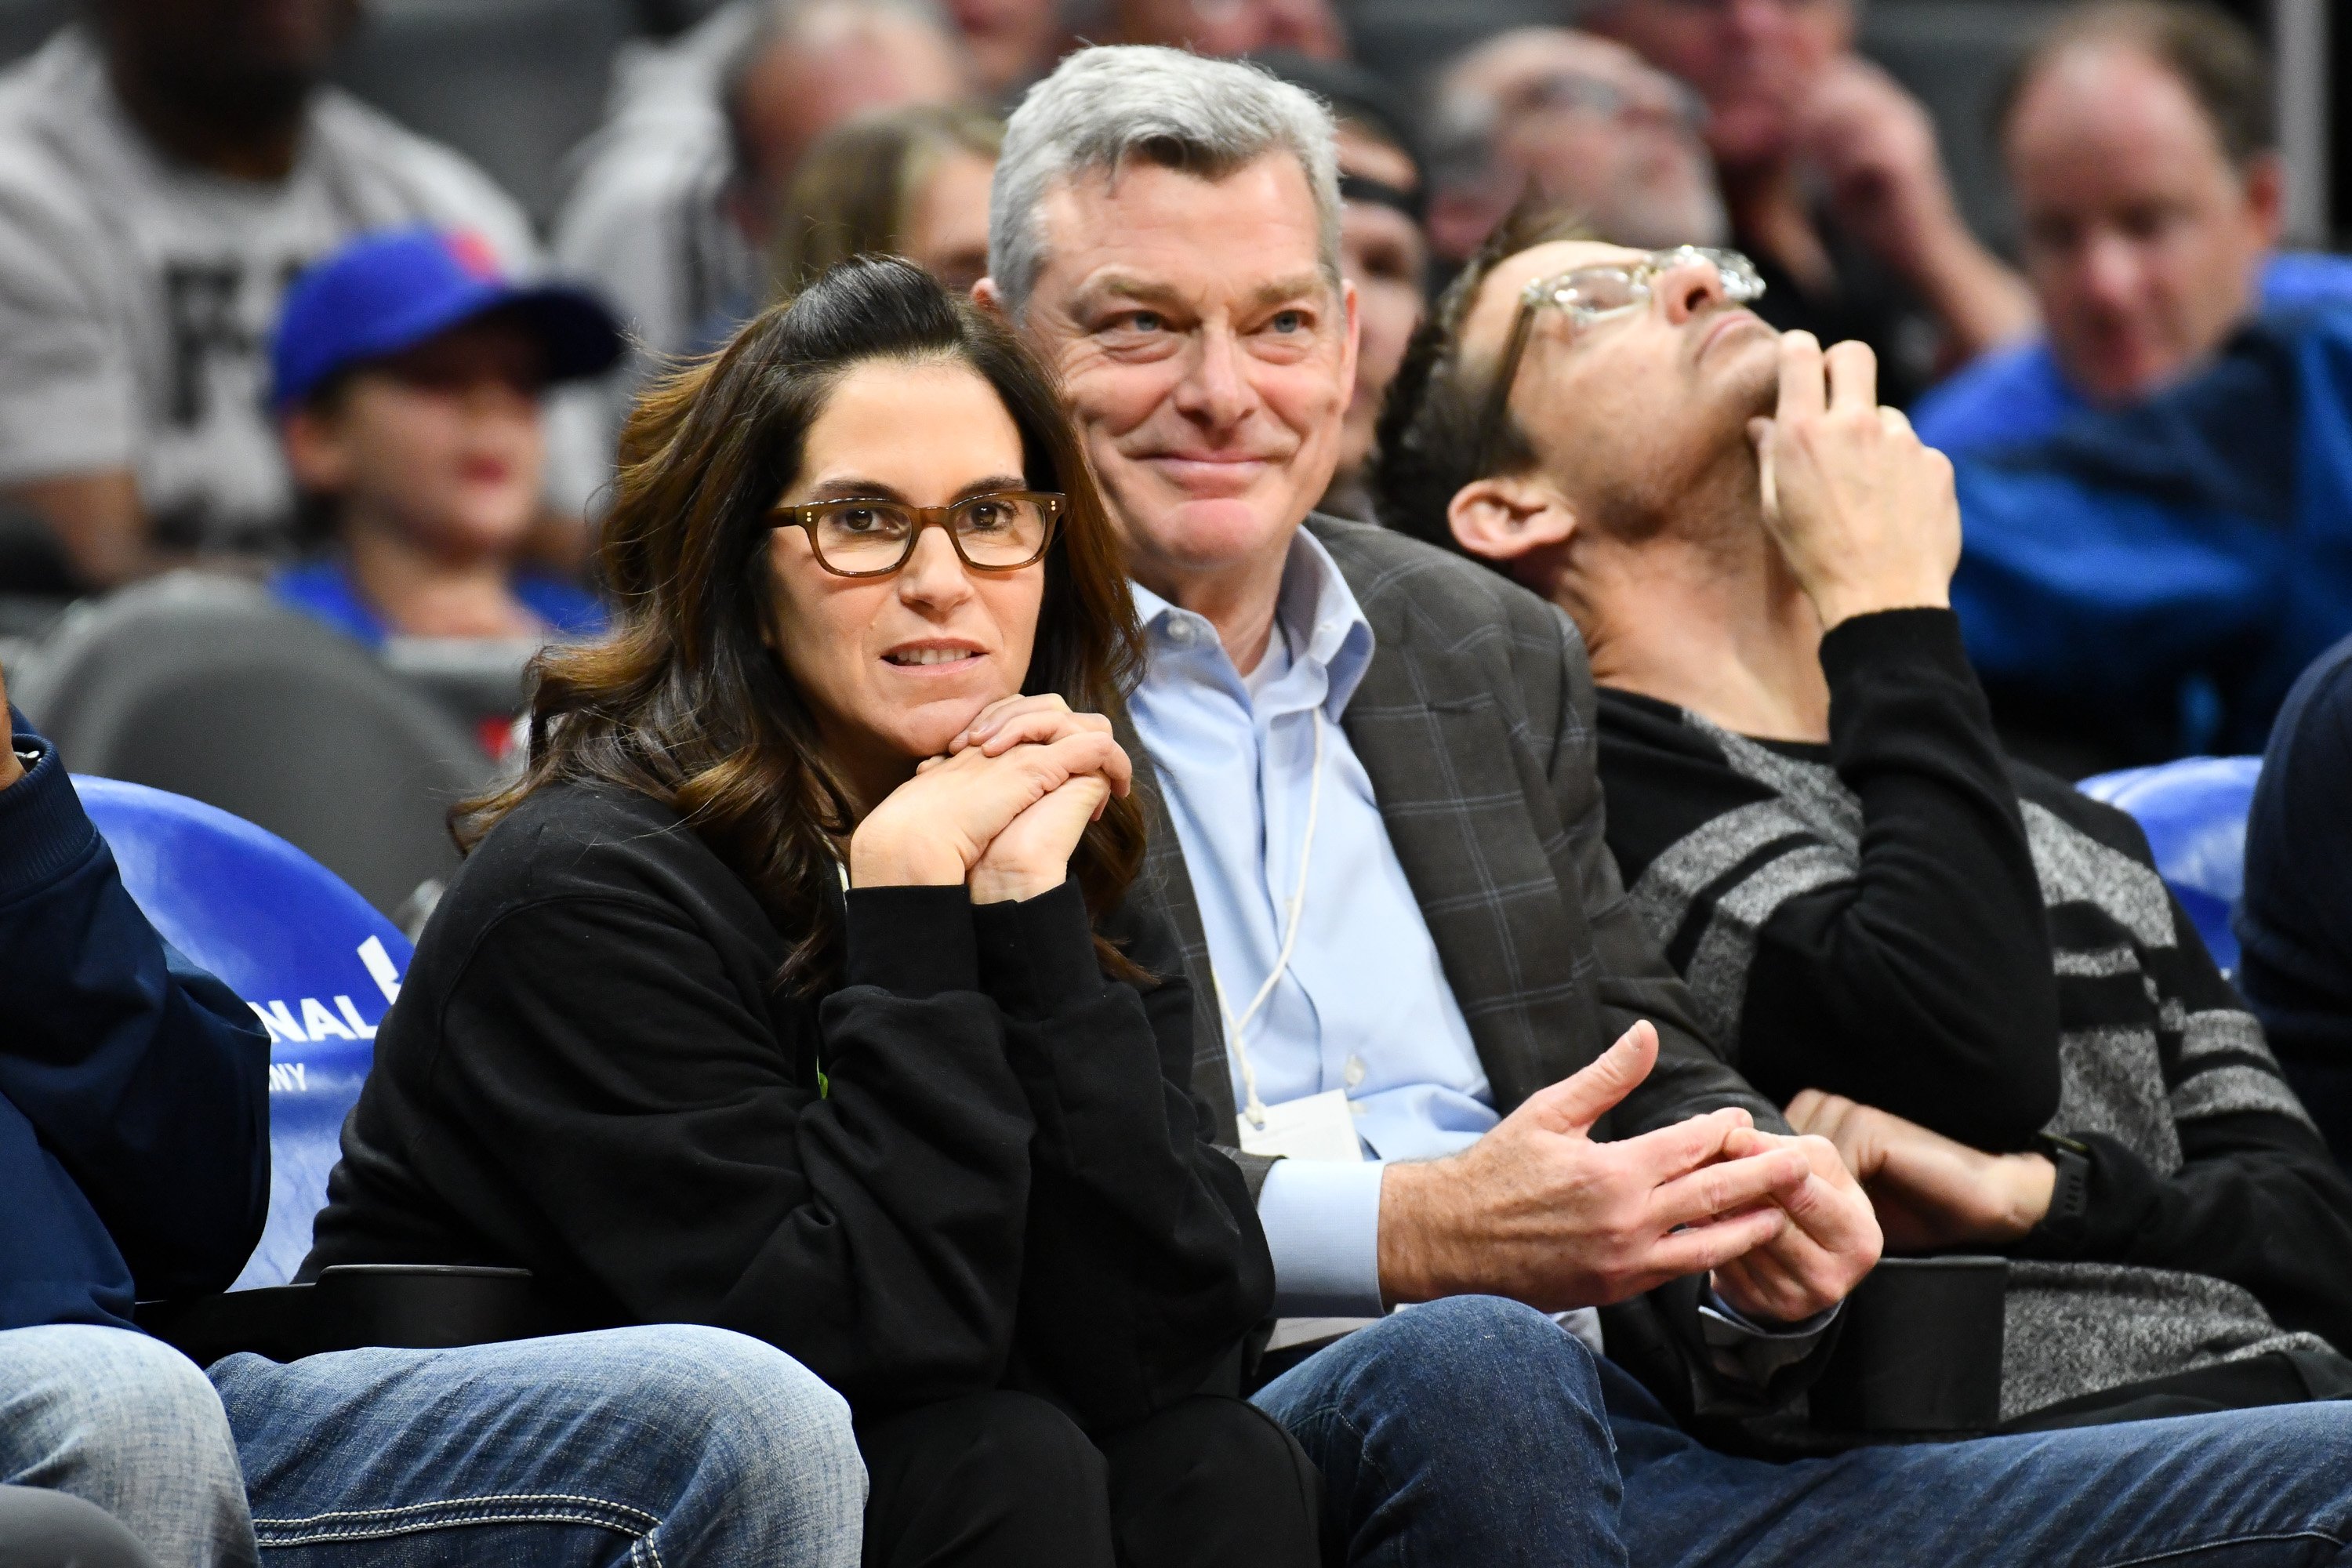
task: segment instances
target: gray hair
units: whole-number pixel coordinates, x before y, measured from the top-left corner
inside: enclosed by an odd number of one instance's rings
[[[1334,122],[1328,109],[1313,95],[1249,64],[1201,58],[1179,49],[1147,46],[1107,46],[1080,49],[1029,90],[1009,121],[991,193],[990,272],[1008,314],[1020,317],[1045,258],[1038,213],[1055,184],[1097,169],[1111,176],[1130,158],[1216,180],[1275,151],[1296,157],[1306,175],[1317,209],[1319,264],[1337,287],[1340,213]]]

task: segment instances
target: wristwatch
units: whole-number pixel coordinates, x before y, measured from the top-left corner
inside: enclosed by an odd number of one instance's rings
[[[2056,1174],[2046,1220],[2075,1220],[2086,1214],[2091,1167],[2089,1146],[2076,1140],[2045,1131],[2037,1135],[2037,1149],[2054,1164]]]

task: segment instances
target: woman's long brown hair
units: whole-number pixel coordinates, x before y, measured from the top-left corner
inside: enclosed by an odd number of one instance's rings
[[[467,849],[534,792],[561,782],[600,782],[646,795],[675,809],[750,888],[792,945],[778,982],[813,990],[838,976],[841,950],[832,891],[856,814],[850,793],[826,761],[811,711],[772,645],[781,636],[769,552],[773,510],[799,474],[806,435],[844,373],[862,362],[945,360],[968,365],[993,387],[1022,434],[1028,484],[1068,497],[1062,524],[1045,562],[1046,578],[1024,693],[1059,693],[1073,709],[1118,717],[1141,658],[1141,640],[1111,523],[1051,375],[1003,326],[898,258],[861,258],[831,268],[799,295],[753,319],[723,349],[658,384],[639,401],[623,434],[614,503],[604,527],[600,561],[616,608],[614,630],[594,645],[551,647],[535,661],[527,770],[517,783],[460,807],[457,837]],[[1070,870],[1097,920],[1123,896],[1143,858],[1143,819],[1133,799],[1113,800],[1074,852]],[[1098,942],[1107,968],[1132,977],[1126,960]]]

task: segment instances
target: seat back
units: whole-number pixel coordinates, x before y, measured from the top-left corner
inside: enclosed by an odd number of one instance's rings
[[[446,882],[459,861],[446,826],[450,804],[487,784],[493,766],[467,728],[383,668],[358,643],[278,605],[252,584],[185,574],[134,587],[74,611],[10,679],[12,695],[77,769],[198,798],[280,836],[321,862],[381,911],[396,916],[425,881]]]
[[[2137,820],[2148,840],[2159,872],[2180,901],[2224,973],[2234,975],[2241,953],[2230,916],[2242,892],[2247,818],[2263,760],[2256,755],[2193,758],[2093,776],[2077,784],[2083,793],[2127,812]]]
[[[129,893],[167,942],[246,998],[268,1028],[271,1186],[268,1227],[233,1289],[285,1283],[310,1250],[312,1219],[325,1202],[327,1177],[338,1156],[340,1131],[372,1064],[373,1037],[411,958],[410,944],[391,924],[322,865],[281,838],[202,802],[135,784],[77,775],[74,784],[89,815],[111,848]]]

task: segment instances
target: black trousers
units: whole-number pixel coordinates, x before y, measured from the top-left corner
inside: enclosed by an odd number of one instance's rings
[[[1195,1395],[1123,1432],[1091,1438],[1057,1407],[1031,1394],[1000,1392],[948,1401],[858,1427],[858,1441],[870,1475],[863,1563],[871,1568],[1316,1568],[1320,1479],[1301,1449],[1275,1421],[1242,1400]]]
[[[126,1528],[98,1507],[79,1498],[43,1489],[9,1485],[0,1486],[0,1568],[156,1568],[155,1560]]]

